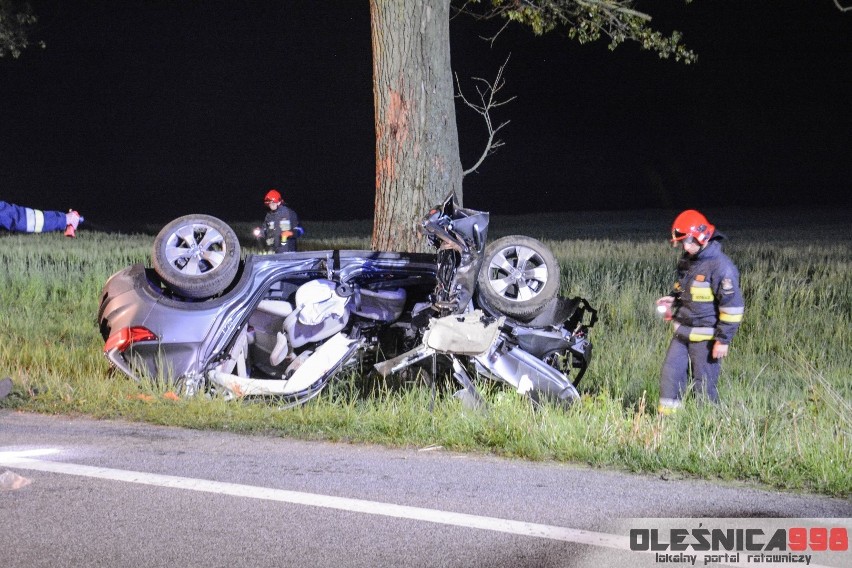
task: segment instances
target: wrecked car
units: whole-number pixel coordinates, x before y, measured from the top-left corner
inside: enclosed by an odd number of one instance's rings
[[[445,368],[461,388],[458,395],[472,406],[484,403],[473,382],[477,375],[499,381],[537,402],[550,400],[567,405],[579,397],[575,386],[589,365],[592,349],[589,332],[598,315],[585,299],[560,297],[560,269],[553,253],[541,241],[517,234],[486,243],[489,213],[460,207],[452,196],[424,215],[419,229],[435,250],[435,254],[334,250],[241,256],[238,238],[229,225],[214,217],[202,214],[182,216],[163,227],[155,239],[152,266],[134,264],[112,275],[104,285],[97,316],[107,358],[114,367],[134,380],[162,380],[173,384],[186,396],[209,391],[229,397],[274,397],[284,407],[301,404],[318,395],[339,372],[357,365],[385,375],[416,369],[431,381]]]

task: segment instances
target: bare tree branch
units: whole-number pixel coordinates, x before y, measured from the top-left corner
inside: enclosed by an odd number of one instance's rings
[[[458,77],[456,73],[456,81],[458,89],[458,97],[470,108],[482,116],[485,122],[488,133],[488,139],[481,155],[472,167],[463,171],[463,177],[475,171],[489,155],[493,154],[504,142],[495,138],[497,132],[511,121],[506,121],[495,127],[492,121],[491,111],[511,102],[515,97],[504,100],[500,100],[496,97],[505,84],[503,74],[509,59],[509,57],[499,69],[493,84],[482,78],[473,78],[478,84],[476,89],[479,100],[478,104],[467,99],[462,91]]]
[[[845,7],[841,5],[839,0],[834,0],[834,2],[837,8],[842,12],[852,11],[852,5]]]

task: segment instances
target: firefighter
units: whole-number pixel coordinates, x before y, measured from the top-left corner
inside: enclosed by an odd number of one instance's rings
[[[20,232],[35,233],[53,231],[66,230],[71,227],[70,234],[73,234],[81,220],[80,214],[73,210],[66,213],[58,211],[44,211],[12,204],[4,201],[0,201],[0,226],[10,232]]]
[[[736,266],[722,251],[721,241],[725,237],[697,210],[687,210],[677,216],[672,226],[671,237],[672,246],[683,248],[677,267],[677,279],[670,294],[657,300],[658,311],[673,323],[674,332],[665,357],[661,373],[660,401],[658,409],[661,414],[671,414],[679,408],[689,379],[690,367],[694,392],[714,402],[718,401],[717,383],[721,367],[721,360],[728,355],[730,344],[742,321],[744,313],[744,303],[739,284],[739,275]]]
[[[270,211],[266,215],[264,221],[263,232],[267,249],[276,253],[297,251],[297,239],[303,235],[304,231],[300,224],[296,213],[284,204],[280,193],[275,189],[271,189],[265,194],[264,202]]]

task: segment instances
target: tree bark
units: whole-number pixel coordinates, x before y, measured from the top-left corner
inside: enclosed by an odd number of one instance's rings
[[[417,231],[418,220],[452,191],[461,202],[463,176],[459,153],[450,52],[449,21],[450,0],[370,0],[372,35],[374,96],[376,135],[376,181],[375,214],[371,247],[377,250],[413,251],[424,250],[425,242]]]

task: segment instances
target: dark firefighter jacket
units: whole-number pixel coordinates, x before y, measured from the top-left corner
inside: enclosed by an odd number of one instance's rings
[[[0,227],[13,232],[26,232],[30,233],[63,230],[66,226],[66,214],[58,211],[43,211],[12,204],[4,201],[0,201]]]
[[[282,204],[277,209],[266,214],[264,221],[264,233],[267,247],[277,253],[295,251],[297,238],[305,232],[300,225],[297,214],[291,209]],[[282,237],[281,233],[288,230],[293,232],[293,235],[289,237]]]
[[[722,252],[721,235],[717,235],[701,250],[694,256],[684,254],[678,264],[678,276],[672,294],[676,297],[673,320],[681,324],[675,333],[679,338],[689,341],[699,341],[716,340],[724,344],[730,343],[741,323],[744,313],[744,303],[739,284],[739,273],[732,261]]]

